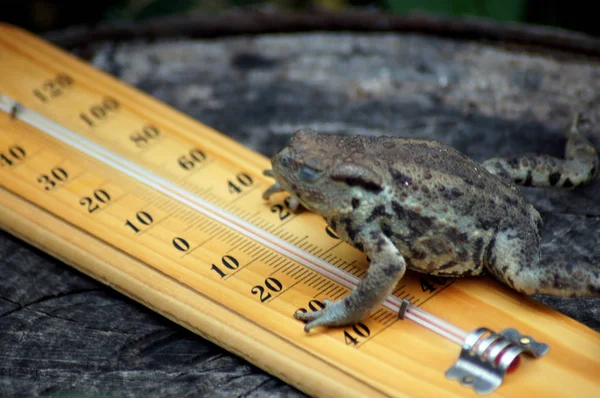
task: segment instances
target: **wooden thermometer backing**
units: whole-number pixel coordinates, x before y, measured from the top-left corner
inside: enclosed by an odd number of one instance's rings
[[[169,196],[18,119],[0,111],[0,227],[200,335],[237,354],[309,394],[321,396],[459,396],[476,394],[445,378],[444,371],[455,362],[461,347],[412,322],[398,320],[396,314],[382,307],[356,326],[303,333],[303,324],[291,316],[296,310],[313,311],[324,298],[337,299],[348,293],[349,289],[239,232],[196,211]],[[266,203],[260,195],[273,182],[261,173],[270,166],[266,158],[34,36],[13,26],[0,25],[0,92],[109,151],[304,250],[358,277],[365,275],[366,257],[337,238],[320,217],[306,212],[291,214],[285,204],[285,193]],[[592,396],[600,390],[600,334],[487,278],[462,279],[451,283],[409,272],[393,293],[469,332],[482,325],[498,331],[511,326],[550,345],[550,353],[537,361],[525,357],[519,370],[507,377],[495,396]]]

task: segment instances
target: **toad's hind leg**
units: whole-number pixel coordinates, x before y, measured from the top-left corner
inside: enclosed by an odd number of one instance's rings
[[[539,247],[539,236],[524,237],[523,233],[513,229],[507,229],[497,233],[486,252],[485,268],[497,278],[516,290],[526,294],[546,294],[567,297],[580,297],[589,296],[600,297],[600,266],[570,261],[561,266],[554,262],[545,261],[541,259]]]
[[[571,189],[593,180],[598,175],[598,158],[596,150],[591,143],[578,129],[579,115],[577,114],[567,135],[567,141],[565,151],[565,160],[546,155],[526,154],[503,158],[493,158],[486,161],[482,164],[489,172],[519,185],[541,187],[551,187]]]

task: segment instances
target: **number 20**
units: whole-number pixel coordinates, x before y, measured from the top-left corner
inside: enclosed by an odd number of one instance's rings
[[[251,289],[251,293],[254,295],[258,294],[261,302],[264,302],[273,296],[267,290],[277,293],[282,291],[283,287],[282,283],[278,280],[274,278],[270,277],[265,279],[264,286],[260,285],[256,285]]]
[[[106,191],[102,189],[94,190],[93,197],[87,196],[81,198],[79,202],[80,206],[87,206],[88,213],[92,213],[96,211],[100,208],[100,204],[104,204],[108,203],[111,199],[110,195]]]

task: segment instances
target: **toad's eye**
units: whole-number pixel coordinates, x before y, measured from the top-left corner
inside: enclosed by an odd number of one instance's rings
[[[305,165],[304,165],[299,168],[298,172],[298,176],[299,180],[306,182],[312,182],[316,180],[321,176],[322,172],[316,170],[312,168]]]

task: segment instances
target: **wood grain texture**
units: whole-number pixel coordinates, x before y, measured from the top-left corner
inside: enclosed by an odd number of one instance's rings
[[[558,382],[565,371],[571,376],[578,378],[582,396],[591,391],[584,386],[594,386],[593,375],[597,373],[599,341],[596,333],[529,300],[513,294],[489,280],[475,280],[462,282],[451,287],[444,301],[436,301],[435,311],[439,311],[449,320],[458,324],[464,324],[465,318],[477,316],[479,322],[498,329],[508,325],[536,331],[533,335],[543,341],[550,341],[553,348],[550,355],[542,362],[527,364],[518,375],[529,384],[545,390],[547,394],[561,396],[560,388],[566,387],[548,383],[548,378]],[[204,336],[216,336],[224,346],[310,393],[317,391],[326,396],[334,389],[351,386],[350,391],[360,393],[361,389],[347,380],[318,367],[307,358],[304,371],[317,370],[310,373],[318,383],[304,382],[303,373],[293,368],[294,364],[301,363],[304,359],[294,355],[294,361],[286,361],[279,355],[270,355],[268,361],[278,357],[279,362],[265,362],[262,355],[250,353],[256,343],[244,342],[243,336],[253,336],[249,333],[233,333],[231,337],[243,348],[236,348],[222,328],[217,327],[211,332],[204,332]],[[383,350],[378,346],[372,349],[367,346],[369,354],[377,356],[396,355],[412,359],[416,363],[424,358],[412,358],[417,352],[419,356],[426,355],[425,363],[438,364],[432,368],[419,367],[418,371],[424,376],[442,383],[447,393],[464,393],[462,389],[450,385],[440,375],[440,370],[445,369],[455,355],[457,351],[441,354],[430,349],[428,332],[418,332],[410,326],[397,333],[403,333],[415,343],[408,347],[403,340],[395,337],[390,340],[389,347]],[[65,226],[50,222],[45,227],[50,233],[35,235],[31,223],[18,226],[14,219],[16,208],[27,208],[26,213],[41,224],[42,216],[22,203],[13,203],[13,210],[3,212],[2,225],[8,225],[8,221],[12,215],[10,230],[22,237],[30,235],[35,236],[26,240],[46,243]],[[186,320],[192,321],[194,314],[198,315],[196,307],[188,313],[178,305],[174,304],[176,315],[169,311],[170,305],[164,296],[157,295],[147,301],[161,303],[149,305],[191,328]],[[66,254],[58,256],[72,263],[94,264],[95,268],[101,266],[90,252],[93,245],[85,245],[84,257],[76,257],[76,250],[72,247],[65,247]],[[500,396],[523,393],[523,385],[516,380],[503,387]],[[121,290],[127,291],[127,287],[135,285],[135,281],[129,279],[121,284]],[[44,245],[45,250],[55,253],[61,245]],[[272,347],[279,354],[290,347]],[[494,310],[489,304],[499,302],[504,303]],[[413,334],[424,337],[420,345],[415,339]],[[106,250],[101,250],[102,256],[95,254],[100,258],[107,258]],[[456,308],[470,308],[479,310],[456,311]],[[143,299],[143,295],[129,292],[132,296]],[[5,192],[4,198],[8,206],[10,196]],[[150,291],[140,288],[145,294],[154,293],[154,288]],[[575,342],[571,348],[565,341]],[[557,341],[556,336],[561,336],[564,341]],[[178,121],[177,115],[173,115],[174,123]],[[9,311],[19,308],[17,303]],[[412,389],[423,391],[422,386]],[[443,366],[439,366],[440,361],[446,362]],[[590,230],[594,229],[593,218]],[[328,375],[321,380],[319,375]],[[343,380],[339,384],[331,381]],[[189,126],[187,121],[181,125]],[[65,236],[74,236],[71,232]],[[115,281],[121,278],[115,275]]]

